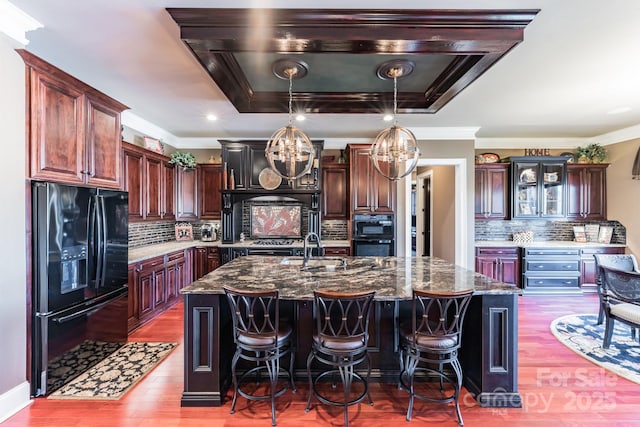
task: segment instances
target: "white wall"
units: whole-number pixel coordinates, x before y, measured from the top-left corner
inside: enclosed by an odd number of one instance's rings
[[[636,139],[606,146],[610,165],[607,170],[607,217],[612,220],[617,220],[626,227],[626,236],[627,252],[640,258],[640,180],[633,180],[631,175],[633,163],[637,152],[640,147],[640,140]]]
[[[2,224],[0,251],[0,346],[0,422],[24,406],[29,403],[29,389],[26,379],[26,301],[27,289],[26,280],[25,187],[25,65],[14,49],[18,47],[11,42],[9,38],[0,33],[0,102],[0,129],[2,129],[2,165],[0,169],[0,200],[4,201],[0,214],[0,224]]]

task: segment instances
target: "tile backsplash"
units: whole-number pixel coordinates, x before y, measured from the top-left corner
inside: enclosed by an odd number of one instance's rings
[[[175,240],[175,222],[158,221],[156,222],[130,222],[128,227],[129,235],[128,240],[130,248],[153,244],[163,243]],[[201,236],[201,224],[204,222],[209,222],[220,225],[220,221],[201,221],[197,222],[192,222],[194,240],[200,240]]]
[[[533,241],[574,241],[573,226],[583,226],[590,223],[613,227],[613,231],[611,243],[626,244],[626,229],[619,221],[598,221],[590,222],[535,220],[486,221],[480,220],[475,220],[475,241],[482,241],[490,240],[499,241],[509,241],[513,239],[513,232],[533,231]]]
[[[147,245],[167,242],[175,240],[175,222],[158,221],[156,222],[130,222],[128,227],[129,233],[129,247],[132,248]],[[322,240],[346,240],[348,236],[347,227],[349,221],[337,220],[323,220],[321,224],[322,236]],[[206,221],[192,222],[194,240],[200,240],[201,236],[201,224],[204,222],[210,222],[216,224],[220,227],[220,221]]]

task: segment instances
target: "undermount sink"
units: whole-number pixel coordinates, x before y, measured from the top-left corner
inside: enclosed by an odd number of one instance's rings
[[[308,270],[314,269],[316,270],[320,269],[331,270],[339,267],[342,268],[346,267],[347,263],[345,258],[337,257],[313,257],[309,259],[306,265],[304,265],[304,257],[286,257],[279,263],[282,265],[299,266],[303,269]]]

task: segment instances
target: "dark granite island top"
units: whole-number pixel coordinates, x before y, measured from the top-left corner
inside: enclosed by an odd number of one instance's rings
[[[306,358],[311,346],[311,337],[314,326],[313,291],[318,289],[340,291],[376,290],[370,325],[369,351],[371,360],[371,380],[396,384],[399,372],[398,349],[400,319],[409,318],[413,288],[444,292],[473,289],[474,293],[465,318],[460,359],[464,374],[463,384],[483,407],[521,407],[521,397],[517,389],[517,302],[520,288],[500,282],[433,257],[411,258],[387,257],[346,257],[346,268],[333,263],[328,267],[317,264],[309,270],[301,269],[301,257],[243,256],[231,261],[181,290],[184,297],[185,346],[184,389],[181,406],[221,406],[230,382],[230,365],[234,349],[230,311],[222,287],[227,284],[240,289],[278,289],[281,297],[281,318],[288,318],[295,326],[296,346],[294,372],[297,381],[306,381]],[[338,261],[337,257],[314,257],[315,262]]]
[[[437,292],[447,292],[474,289],[474,293],[478,295],[484,294],[519,293],[519,288],[500,282],[433,257],[408,258],[390,257],[344,257],[347,267],[312,267],[304,270],[299,264],[300,257],[285,258],[276,256],[246,256],[237,258],[182,289],[181,293],[188,294],[222,293],[222,286],[226,284],[239,289],[279,289],[281,299],[294,299],[299,300],[312,299],[314,290],[327,290],[349,292],[376,290],[376,300],[387,300],[410,299],[412,295],[412,288]]]

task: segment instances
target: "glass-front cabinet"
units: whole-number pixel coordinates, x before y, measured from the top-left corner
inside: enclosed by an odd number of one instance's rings
[[[512,202],[512,218],[536,218],[541,217],[548,218],[565,217],[565,198],[566,158],[550,157],[511,157],[512,167]]]

